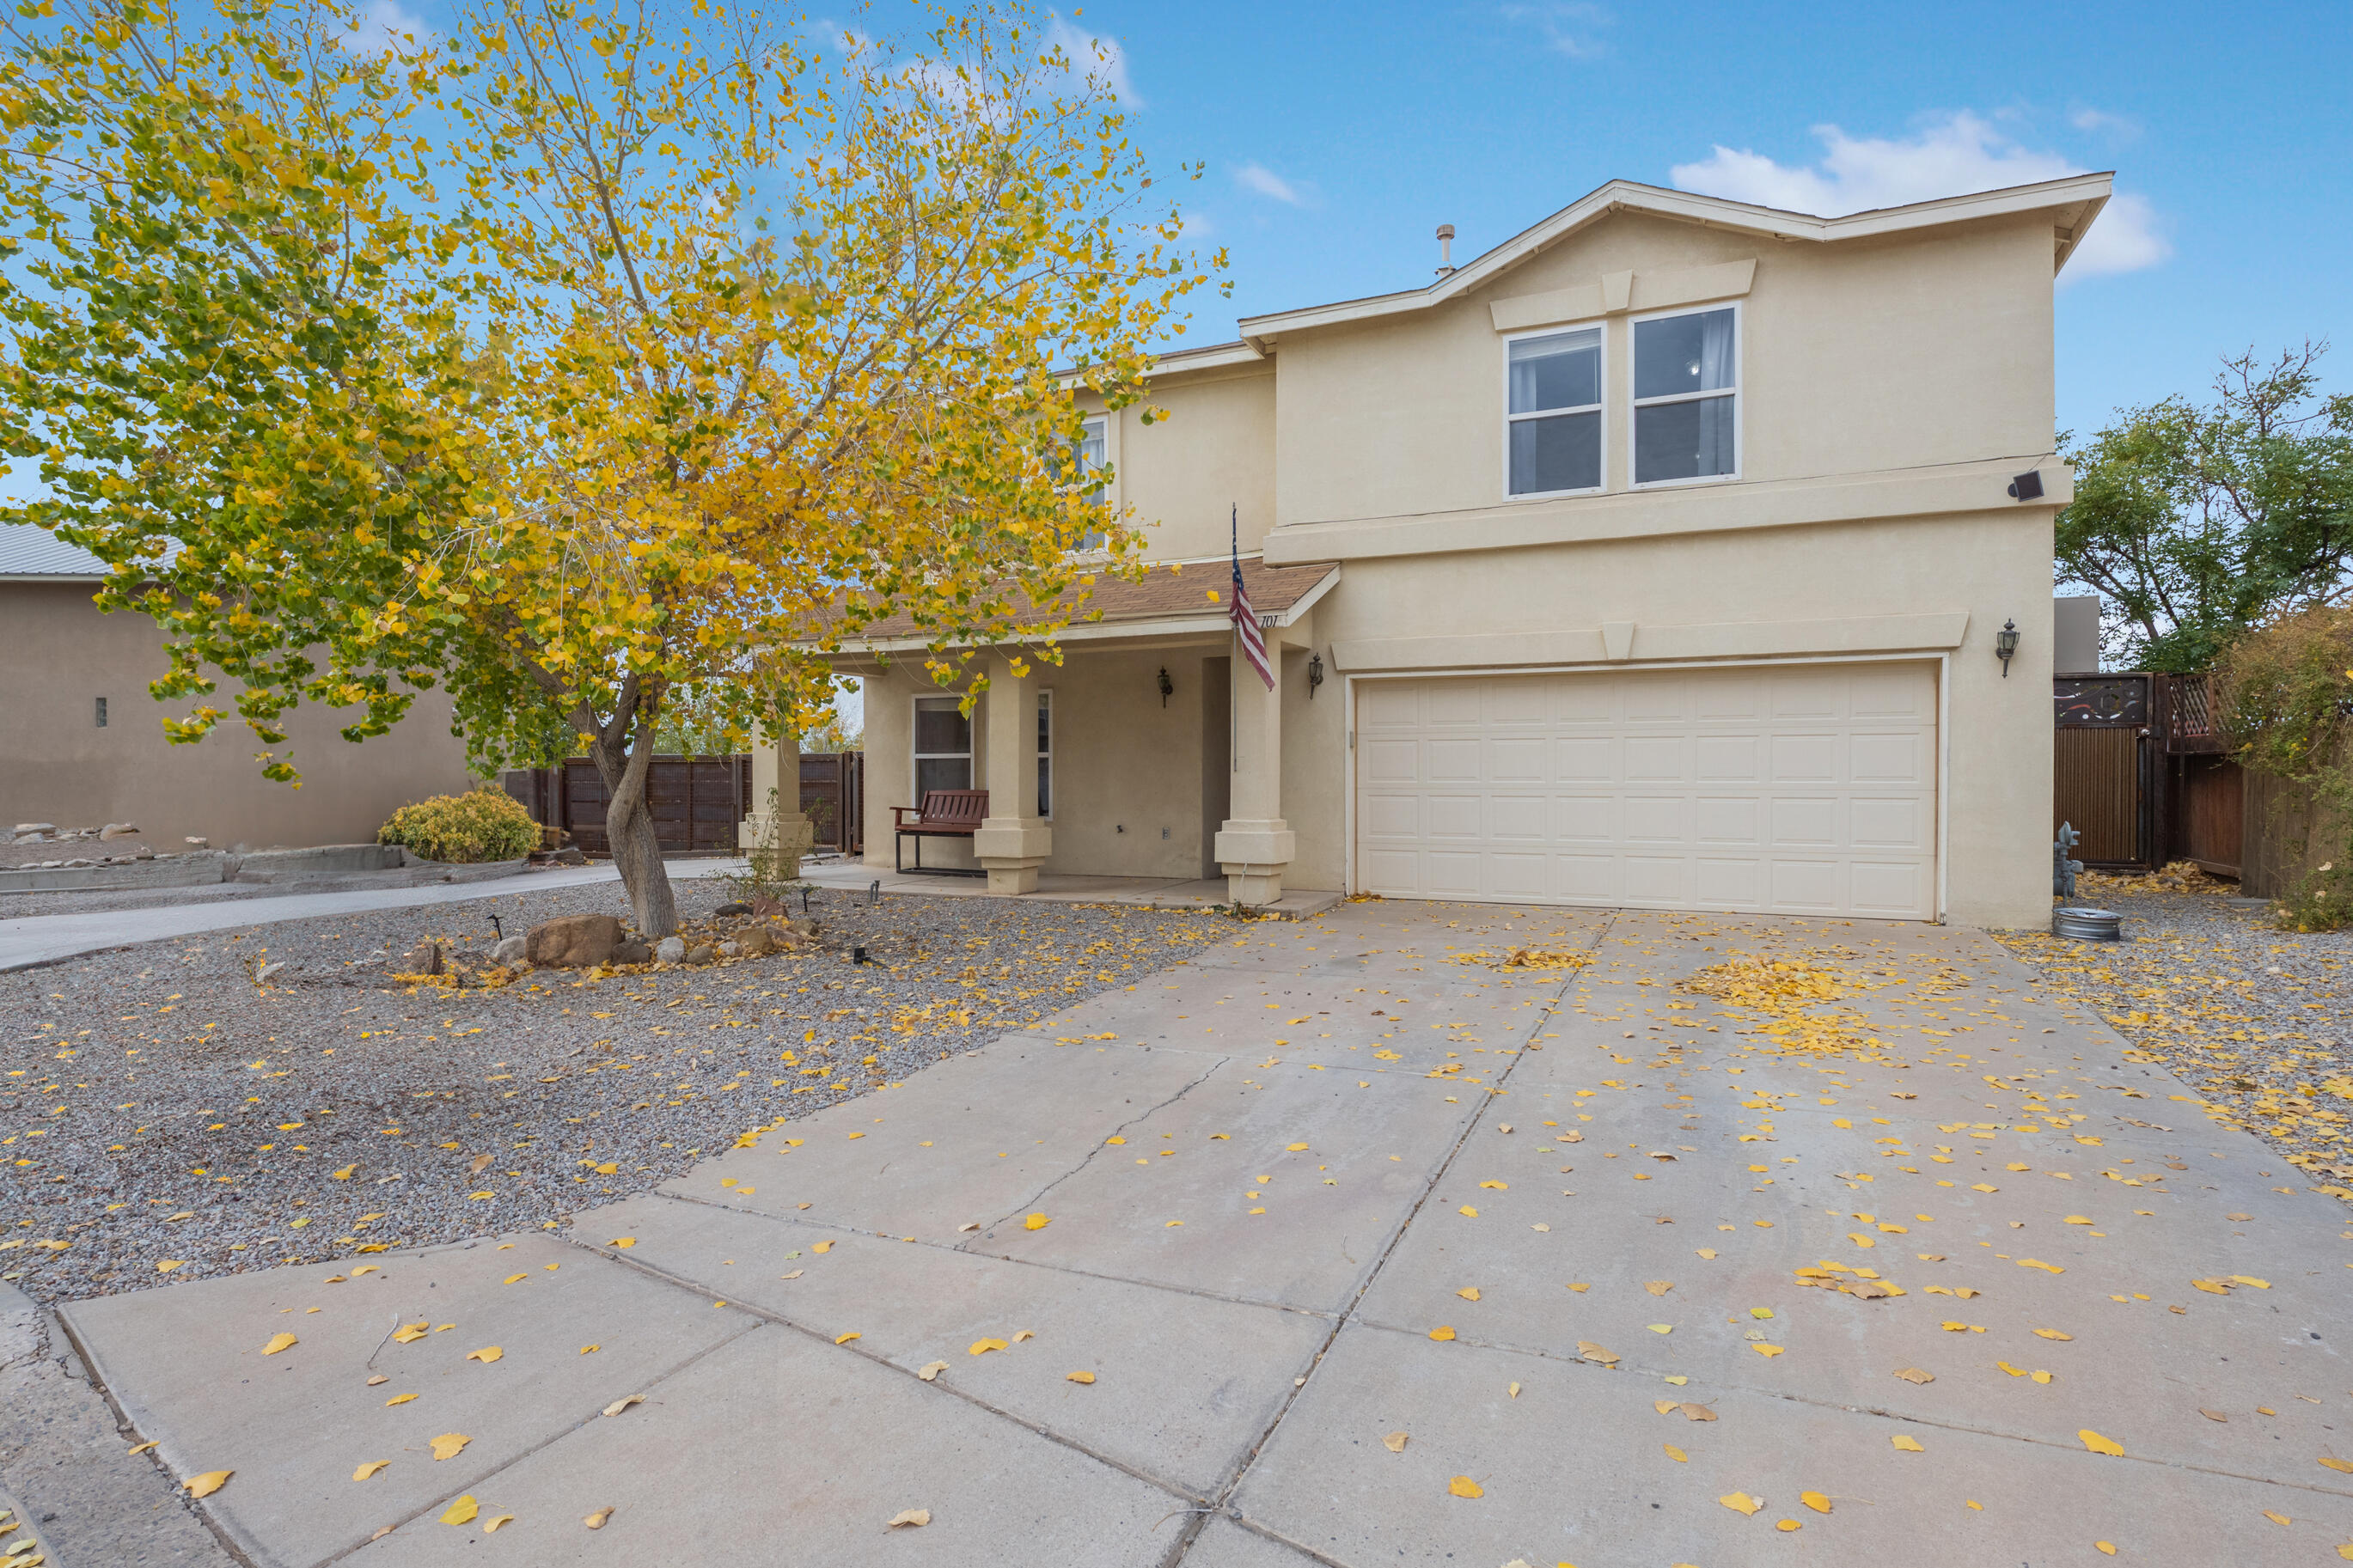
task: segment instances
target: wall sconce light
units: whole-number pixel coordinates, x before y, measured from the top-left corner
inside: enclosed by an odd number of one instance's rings
[[[1159,669],[1157,679],[1157,686],[1164,709],[1167,706],[1169,698],[1173,695],[1174,686],[1167,669],[1164,667]]]
[[[2015,626],[2014,619],[2006,619],[2004,627],[1997,634],[1995,652],[2002,666],[2002,675],[2005,679],[2009,673],[2010,661],[2017,652],[2021,635]]]
[[[1324,680],[1324,665],[1320,653],[1312,653],[1307,668],[1307,673],[1310,700],[1314,699],[1315,690]]]

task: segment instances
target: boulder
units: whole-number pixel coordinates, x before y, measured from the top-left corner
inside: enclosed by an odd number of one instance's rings
[[[403,974],[437,975],[443,973],[443,951],[438,943],[429,941],[417,942],[396,965],[396,972]]]
[[[677,963],[683,960],[687,952],[684,941],[675,934],[662,939],[654,946],[654,955],[656,962],[666,963]]]
[[[135,824],[126,822],[109,824],[100,830],[99,838],[107,840],[135,836],[140,831]]]
[[[774,932],[767,926],[754,926],[740,933],[733,942],[723,944],[723,953],[732,948],[735,956],[754,958],[767,955],[776,950],[776,942]]]
[[[718,956],[717,949],[707,942],[685,951],[682,961],[689,965],[705,965],[714,962]]]
[[[635,939],[629,939],[617,945],[608,963],[618,965],[640,965],[653,963],[654,952],[650,945]]]
[[[525,934],[525,957],[533,966],[554,968],[587,968],[609,962],[624,933],[619,919],[601,913],[562,917],[535,925]]]
[[[47,823],[19,823],[15,826],[14,832],[18,836],[55,834],[57,830],[54,824]]]
[[[753,906],[747,902],[737,900],[722,904],[714,911],[715,918],[727,918],[746,915],[754,912]]]
[[[506,937],[495,944],[491,952],[491,961],[500,965],[513,967],[527,961],[528,937],[524,934],[519,933]]]

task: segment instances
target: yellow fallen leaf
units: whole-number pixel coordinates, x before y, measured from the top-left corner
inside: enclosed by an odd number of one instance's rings
[[[182,1486],[192,1497],[200,1499],[210,1496],[220,1489],[236,1472],[225,1469],[201,1473],[186,1479]]]
[[[1521,1390],[1521,1384],[1515,1381],[1507,1384],[1507,1394],[1510,1398],[1516,1399]]]
[[[1662,1335],[1671,1333],[1672,1330],[1672,1324],[1653,1323],[1645,1325],[1650,1331]]]
[[[1286,1146],[1286,1152],[1306,1152],[1310,1146],[1304,1142],[1296,1142]]]
[[[607,1417],[617,1416],[631,1406],[644,1402],[644,1395],[633,1394],[616,1400],[603,1408],[602,1415]]]
[[[2324,1456],[2317,1461],[2324,1467],[2343,1473],[2353,1474],[2353,1462],[2331,1457]]]
[[[1011,1338],[1011,1343],[1019,1343],[1036,1337],[1034,1331],[1024,1330],[1015,1331]]]
[[[578,1353],[584,1355],[596,1352],[601,1350],[601,1343],[590,1343],[581,1347]]]
[[[1752,1343],[1750,1348],[1757,1352],[1768,1358],[1784,1353],[1785,1347],[1764,1343]]]
[[[128,1449],[127,1457],[134,1457],[151,1450],[159,1446],[161,1440],[149,1440]]]
[[[1066,1381],[1082,1384],[1092,1384],[1096,1380],[1096,1374],[1091,1371],[1074,1371],[1066,1374]]]
[[[1451,1342],[1456,1339],[1456,1333],[1452,1326],[1441,1325],[1429,1331],[1429,1338],[1433,1341],[1441,1342]]]
[[[620,1249],[628,1249],[633,1247],[636,1244],[637,1239],[633,1237],[625,1237],[611,1239],[608,1245]]]
[[[1764,1506],[1763,1500],[1736,1491],[1721,1497],[1717,1500],[1723,1506],[1751,1516]]]
[[[1832,1510],[1831,1500],[1826,1495],[1816,1491],[1805,1491],[1800,1494],[1800,1502],[1808,1508],[1823,1514],[1830,1514]]]
[[[493,1533],[505,1524],[512,1521],[515,1516],[509,1514],[500,1514],[483,1521],[482,1528],[484,1533]]]
[[[931,1515],[928,1510],[904,1510],[886,1521],[886,1529],[920,1528],[927,1525],[931,1521]]]
[[[985,1338],[973,1342],[968,1349],[968,1355],[977,1356],[991,1351],[1002,1351],[1008,1348],[1008,1342],[1003,1340],[992,1338]]]
[[[1450,1480],[1448,1490],[1451,1496],[1466,1499],[1477,1499],[1483,1496],[1483,1489],[1469,1476],[1456,1476]]]
[[[1455,1292],[1460,1298],[1476,1302],[1482,1299],[1481,1291],[1476,1286],[1461,1289]]]
[[[2288,1527],[2292,1525],[2292,1518],[2275,1511],[2267,1510],[2263,1511],[2265,1518],[2283,1527]]]
[[[483,1347],[469,1353],[464,1359],[470,1361],[477,1361],[486,1364],[497,1362],[502,1358],[502,1347],[493,1345]]]
[[[934,1381],[940,1373],[947,1369],[948,1363],[944,1361],[934,1361],[919,1369],[916,1374],[921,1381],[929,1382]]]
[[[349,1181],[358,1168],[356,1164],[352,1164],[332,1173],[330,1178],[338,1181]]]
[[[837,1345],[844,1344],[862,1337],[861,1331],[850,1331],[837,1336],[834,1342]]]
[[[155,1265],[157,1271],[167,1273],[177,1269],[185,1266],[185,1260],[164,1259],[158,1261]]]
[[[470,1443],[471,1437],[466,1434],[448,1433],[437,1436],[430,1439],[430,1446],[436,1461],[445,1460],[456,1457]]]
[[[1677,1446],[1671,1444],[1663,1444],[1662,1451],[1672,1460],[1679,1463],[1688,1462],[1688,1455]]]
[[[506,1278],[501,1283],[506,1284],[512,1284],[524,1279],[530,1277],[525,1273],[516,1273]]]
[[[1922,1446],[1915,1439],[1907,1436],[1898,1435],[1891,1438],[1892,1446],[1900,1450],[1910,1452],[1924,1452]]]
[[[1027,1216],[1024,1222],[1025,1228],[1032,1231],[1045,1228],[1050,1222],[1050,1216],[1042,1213],[1032,1213]]]
[[[1659,1415],[1664,1415],[1673,1412],[1679,1408],[1677,1402],[1666,1400],[1654,1401],[1654,1408]]]
[[[2071,1341],[2073,1336],[2063,1331],[2046,1329],[2038,1329],[2033,1331],[2035,1335],[2048,1340],[2063,1342]]]
[[[2267,1289],[2271,1288],[2269,1282],[2254,1277],[2241,1275],[2228,1277],[2234,1282],[2258,1289]]]
[[[385,1402],[386,1407],[396,1406],[415,1400],[420,1396],[414,1393],[409,1393],[394,1396]]]
[[[1613,1364],[1620,1359],[1617,1354],[1592,1342],[1578,1341],[1579,1354],[1583,1359],[1601,1364]]]
[[[424,1321],[402,1326],[395,1331],[391,1337],[396,1342],[407,1343],[427,1337],[429,1331],[427,1324]]]
[[[351,1270],[350,1277],[354,1279],[369,1274],[382,1271],[380,1266],[371,1264],[358,1267]]]
[[[297,1336],[290,1332],[280,1332],[270,1339],[260,1352],[264,1355],[275,1355],[299,1343]]]
[[[476,1499],[470,1494],[461,1496],[439,1517],[442,1523],[452,1525],[463,1525],[475,1521],[479,1510]]]
[[[352,1479],[354,1482],[364,1481],[389,1466],[391,1460],[364,1461],[353,1470]]]
[[[614,1507],[608,1506],[600,1509],[583,1518],[583,1522],[589,1530],[602,1530],[616,1510]]]
[[[1482,1180],[1479,1184],[1482,1189],[1492,1190],[1508,1190],[1508,1184],[1498,1180]]]
[[[816,1255],[823,1255],[828,1252],[835,1244],[830,1238],[814,1243],[811,1249]]]
[[[2104,1554],[2112,1556],[2116,1554],[2117,1549],[2113,1543],[2103,1541],[2095,1541],[2094,1544],[2095,1549],[2099,1551]]]
[[[1466,1205],[1461,1206],[1458,1211],[1461,1215],[1468,1217],[1479,1217],[1479,1212],[1475,1206]]]
[[[1401,1453],[1409,1443],[1409,1433],[1401,1429],[1387,1434],[1382,1439],[1383,1444],[1391,1453]]]
[[[1672,1282],[1665,1280],[1653,1280],[1646,1282],[1644,1289],[1654,1296],[1663,1296],[1672,1289]]]
[[[2078,1436],[2089,1451],[2112,1457],[2123,1457],[2125,1452],[2121,1444],[2089,1428],[2079,1430]],[[2348,1469],[2353,1469],[2353,1466],[2348,1466]]]

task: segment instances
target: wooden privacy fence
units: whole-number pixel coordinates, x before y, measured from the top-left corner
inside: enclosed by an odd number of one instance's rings
[[[659,847],[666,852],[734,852],[738,844],[737,826],[751,808],[751,756],[657,755],[650,763],[648,794]],[[565,829],[581,850],[593,856],[611,853],[605,825],[608,795],[595,763],[575,757],[554,768],[510,771],[502,776],[503,787],[543,825]]]
[[[799,808],[814,827],[814,846],[852,856],[862,854],[864,847],[863,752],[852,751],[831,753],[802,753],[799,757]]]

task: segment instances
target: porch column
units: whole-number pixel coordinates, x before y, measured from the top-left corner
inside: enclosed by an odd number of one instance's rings
[[[746,852],[765,847],[796,858],[807,852],[813,840],[813,829],[798,808],[798,737],[791,733],[773,734],[764,730],[754,734],[751,750],[752,786],[744,816],[738,827],[738,847]]]
[[[1296,837],[1282,817],[1281,782],[1282,737],[1281,630],[1266,632],[1267,660],[1279,678],[1274,690],[1269,690],[1242,651],[1238,633],[1229,664],[1233,733],[1229,812],[1214,841],[1215,853],[1228,881],[1230,900],[1250,908],[1273,902],[1282,896],[1284,871],[1296,854]]]
[[[989,815],[983,819],[972,840],[975,858],[987,871],[989,891],[1000,894],[1024,894],[1037,889],[1039,867],[1051,852],[1051,826],[1037,816],[1037,689],[1034,672],[1017,676],[1008,657],[994,658],[986,695],[985,782],[989,793]]]

